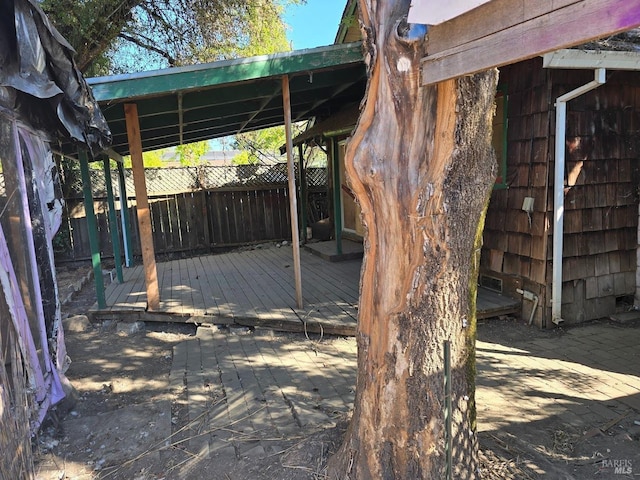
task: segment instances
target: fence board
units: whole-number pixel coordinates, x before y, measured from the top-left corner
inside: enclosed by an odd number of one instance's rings
[[[227,179],[228,183],[222,187],[210,189],[193,190],[194,171],[174,175],[170,172],[151,171],[155,192],[150,191],[149,196],[153,237],[156,253],[167,254],[192,250],[199,250],[250,243],[287,239],[291,237],[288,195],[288,188],[280,182],[287,179],[278,168],[273,168],[266,173],[260,173],[263,179],[272,180],[273,184],[262,184],[245,176],[227,173],[217,176],[200,176],[208,183]],[[79,200],[72,195],[67,201],[65,222],[71,227],[60,233],[58,244],[68,246],[66,253],[59,248],[56,254],[59,260],[84,260],[90,258],[87,226],[82,207],[78,207]],[[311,186],[315,189],[309,192],[309,202],[315,209],[309,213],[310,221],[317,217],[324,218],[328,216],[326,194],[321,182],[326,181],[326,171],[318,168]],[[95,197],[101,252],[105,258],[113,256],[105,198]],[[141,255],[139,234],[137,222],[133,221],[130,230],[134,255]],[[129,215],[131,219],[137,218],[135,198],[130,196]],[[102,184],[100,173],[96,171],[94,180],[97,190]],[[179,179],[184,184],[186,178],[190,183],[180,191],[175,191]],[[169,188],[168,180],[173,182]]]

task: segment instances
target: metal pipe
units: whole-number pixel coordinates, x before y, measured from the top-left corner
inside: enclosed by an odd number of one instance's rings
[[[555,161],[554,180],[554,219],[552,273],[552,322],[557,325],[563,322],[561,315],[562,291],[563,230],[564,212],[564,188],[566,125],[566,103],[571,100],[600,86],[606,82],[606,69],[597,67],[594,71],[594,80],[557,98],[556,103]]]

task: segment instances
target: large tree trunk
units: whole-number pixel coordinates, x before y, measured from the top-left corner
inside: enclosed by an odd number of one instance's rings
[[[493,71],[428,87],[420,86],[420,59],[425,55],[424,32],[405,23],[409,0],[361,0],[360,4],[369,74],[369,82],[363,110],[346,152],[346,168],[367,229],[358,322],[358,374],[354,414],[342,447],[330,460],[328,471],[330,479],[411,479],[476,478],[478,474],[474,400],[475,364],[475,310],[476,282],[483,217],[495,176],[490,134],[497,73]],[[450,348],[451,434],[447,434],[445,387],[445,342]],[[451,471],[446,470],[450,456]]]

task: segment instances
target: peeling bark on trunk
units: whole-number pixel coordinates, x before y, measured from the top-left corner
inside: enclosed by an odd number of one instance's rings
[[[352,188],[361,206],[363,220],[367,229],[361,284],[358,330],[358,371],[355,410],[342,448],[329,460],[328,474],[330,479],[447,479],[443,343],[450,342],[452,403],[452,479],[477,478],[477,453],[474,399],[475,365],[475,303],[477,270],[484,212],[495,176],[495,161],[490,142],[492,108],[497,78],[496,70],[430,87],[420,87],[420,60],[425,54],[424,33],[405,23],[410,1],[361,0],[360,4],[370,82],[359,122],[347,146],[346,165]]]

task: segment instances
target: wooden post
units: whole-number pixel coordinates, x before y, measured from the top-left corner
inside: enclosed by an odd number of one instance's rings
[[[104,282],[102,274],[102,270],[99,244],[92,192],[90,175],[89,171],[87,154],[85,150],[78,150],[79,157],[84,199],[85,214],[87,219],[87,223],[92,263],[98,308],[105,309],[106,305]]]
[[[204,228],[204,243],[209,252],[211,250],[212,244],[211,240],[212,236],[212,229],[211,222],[209,216],[209,211],[207,202],[209,197],[207,194],[207,190],[203,186],[200,192],[202,204],[202,218],[205,223]]]
[[[121,219],[125,262],[125,266],[129,267],[133,266],[133,251],[131,241],[131,237],[128,198],[126,187],[126,181],[123,164],[120,162],[117,163],[119,184],[119,194],[121,213]]]
[[[342,209],[341,186],[339,163],[340,162],[338,145],[336,140],[332,137],[331,142],[331,159],[332,173],[333,195],[334,232],[336,244],[336,255],[342,255]]]
[[[306,172],[304,167],[303,148],[302,143],[298,144],[299,166],[300,195],[301,201],[300,210],[301,230],[304,241],[308,240],[307,235],[308,198],[308,194]]]
[[[143,162],[141,136],[137,108],[137,104],[125,104],[124,107],[133,173],[138,220],[147,296],[147,309],[151,311],[158,310],[160,300],[152,232],[151,218],[147,194]]]
[[[288,76],[284,75],[282,78],[283,102],[285,124],[286,140],[286,148],[288,172],[288,179],[292,241],[294,264],[294,269],[296,292],[296,302],[299,309],[303,308],[302,286],[301,275],[300,252],[298,222],[296,194],[295,175],[293,156],[293,147],[291,125],[291,111],[289,81]]]
[[[117,279],[119,283],[124,283],[120,247],[120,239],[113,192],[113,187],[111,178],[110,163],[110,158],[105,156],[103,160],[104,173],[105,177],[105,187],[107,195],[108,209],[108,219],[110,227],[114,260]]]

